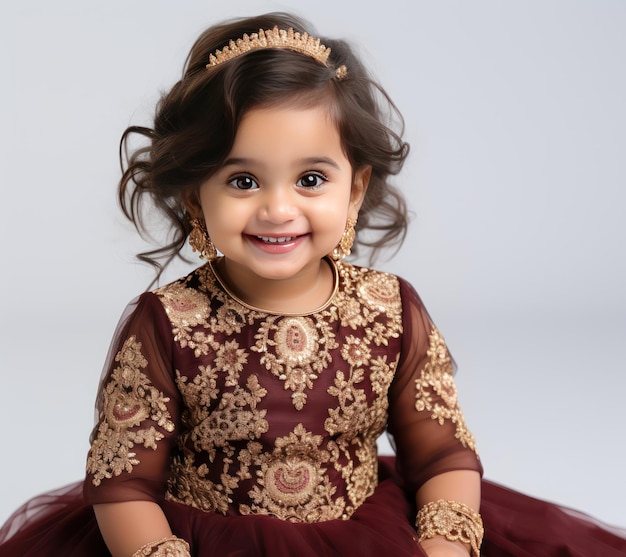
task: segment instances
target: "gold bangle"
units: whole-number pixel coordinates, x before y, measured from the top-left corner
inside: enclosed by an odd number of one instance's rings
[[[462,502],[440,500],[428,503],[421,508],[417,514],[416,523],[420,542],[440,535],[451,541],[459,541],[470,545],[472,557],[480,557],[480,548],[484,532],[483,523],[480,515]]]
[[[133,553],[132,557],[144,557],[148,556],[157,557],[190,557],[190,548],[188,543],[184,540],[175,536],[170,536],[160,540],[148,543],[143,546],[134,553]]]

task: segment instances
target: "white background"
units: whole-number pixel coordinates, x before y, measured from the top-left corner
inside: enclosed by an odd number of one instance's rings
[[[620,0],[436,1],[337,2],[236,2],[133,0],[99,2],[39,0],[0,7],[0,152],[2,249],[0,347],[0,423],[2,427],[0,467],[0,523],[28,497],[81,478],[92,424],[95,390],[111,334],[126,303],[147,286],[152,272],[132,259],[143,246],[116,208],[117,143],[128,124],[147,124],[158,94],[177,80],[189,46],[205,26],[227,17],[296,8],[325,34],[353,40],[405,115],[412,155],[399,181],[416,215],[405,246],[393,261],[378,264],[411,280],[418,288],[459,363],[458,381],[466,417],[479,442],[487,477],[531,494],[581,509],[609,522],[626,526],[625,427],[626,266],[624,259],[626,188],[626,3]],[[187,270],[179,266],[167,276],[171,279]]]

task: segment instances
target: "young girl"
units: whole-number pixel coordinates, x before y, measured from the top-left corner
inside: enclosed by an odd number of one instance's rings
[[[124,133],[123,144],[135,133],[149,140],[148,146],[130,152],[118,195],[125,213],[143,232],[143,213],[151,202],[171,226],[170,243],[140,257],[156,263],[174,258],[187,240],[207,262],[186,277],[140,296],[128,308],[115,335],[97,400],[99,419],[93,432],[84,483],[30,501],[0,530],[0,555],[129,556],[378,555],[447,557],[479,554],[484,532],[481,516],[481,466],[473,437],[463,420],[452,375],[454,365],[443,339],[413,288],[399,277],[343,262],[358,244],[377,249],[403,240],[407,221],[404,200],[387,180],[401,168],[409,148],[384,117],[394,107],[345,43],[318,38],[301,20],[284,14],[273,14],[212,26],[193,45],[182,79],[159,102],[153,129],[131,127]],[[564,548],[604,548],[597,555],[624,555],[625,541],[550,506],[483,482],[482,510],[488,534],[482,547],[487,555],[567,555]],[[396,448],[396,459],[377,458],[376,439],[387,428]],[[554,516],[546,527],[545,510]]]

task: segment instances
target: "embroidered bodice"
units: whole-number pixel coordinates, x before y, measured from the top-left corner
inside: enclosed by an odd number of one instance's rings
[[[244,305],[225,290],[208,263],[182,279],[140,297],[115,337],[113,357],[104,376],[98,400],[99,418],[88,459],[84,494],[91,503],[137,499],[158,500],[165,498],[204,510],[228,514],[264,514],[295,522],[316,522],[349,517],[377,486],[376,438],[388,427],[397,445],[399,466],[411,490],[442,469],[480,469],[472,436],[464,425],[452,376],[452,361],[444,342],[410,285],[392,275],[347,264],[337,264],[337,289],[326,305],[308,315],[274,315]]]

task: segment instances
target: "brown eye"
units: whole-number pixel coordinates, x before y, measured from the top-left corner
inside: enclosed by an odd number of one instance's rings
[[[308,173],[304,175],[297,181],[297,185],[304,188],[311,189],[317,188],[321,186],[327,179],[323,174],[317,173]]]
[[[251,177],[247,175],[243,175],[241,176],[237,176],[231,179],[228,183],[234,187],[241,190],[249,190],[258,188],[257,182]]]

